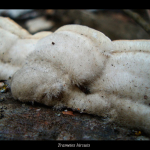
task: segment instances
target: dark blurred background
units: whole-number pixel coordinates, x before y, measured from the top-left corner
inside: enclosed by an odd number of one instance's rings
[[[61,26],[68,24],[76,24],[85,25],[100,31],[102,32],[112,40],[123,39],[149,39],[150,37],[149,27],[150,19],[150,10],[146,9],[133,10],[111,9],[77,9],[73,10],[73,9],[69,10],[69,9],[64,10],[50,9],[0,9],[0,16],[10,17],[12,19],[24,28],[28,30],[31,34],[34,34],[40,31],[51,31],[53,32]],[[129,13],[127,12],[130,11]]]

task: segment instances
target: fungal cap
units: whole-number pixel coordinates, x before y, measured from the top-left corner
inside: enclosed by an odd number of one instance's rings
[[[0,76],[0,80],[6,80],[11,76],[19,69],[21,68],[21,67],[24,63],[27,55],[34,50],[35,45],[39,39],[51,34],[52,33],[47,31],[43,32],[40,32],[34,35],[32,35],[27,31],[20,26],[12,20],[10,18],[4,17],[0,17],[0,71],[1,69]]]
[[[19,25],[11,19],[7,17],[0,17],[0,28],[5,29],[3,30],[9,31],[9,32],[14,34],[21,38],[24,38],[31,35],[30,34],[27,30],[24,29]]]
[[[115,51],[125,51],[123,52],[128,51],[133,51],[131,52],[138,51],[145,51],[150,52],[150,40],[116,40],[112,41],[114,48],[115,46]]]
[[[61,27],[54,32],[67,31],[71,31],[85,36],[100,44],[103,43],[110,42],[111,40],[101,32],[86,26],[77,25],[78,24],[74,25],[66,25]]]

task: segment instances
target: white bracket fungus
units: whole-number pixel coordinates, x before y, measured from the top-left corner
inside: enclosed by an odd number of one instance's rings
[[[6,17],[0,17],[0,80],[6,80],[11,76],[19,69],[20,69],[25,61],[26,56],[30,54],[29,53],[33,51],[35,47],[35,45],[39,39],[50,34],[52,32],[41,32],[34,35],[29,34],[26,30],[21,27],[12,20]]]
[[[18,60],[20,55],[25,52],[23,49],[28,42],[36,44],[32,51],[29,55],[25,54],[24,56],[28,56],[24,65],[13,75],[11,83],[11,90],[14,98],[24,102],[30,101],[34,101],[58,108],[66,107],[91,114],[95,114],[100,116],[109,117],[110,121],[114,121],[120,125],[126,126],[130,128],[135,128],[146,131],[150,135],[150,56],[150,40],[128,40],[112,41],[102,33],[88,27],[79,25],[67,25],[60,28],[55,32],[39,40],[37,43],[32,41],[33,39],[27,41],[21,42],[22,39],[15,35],[2,29],[5,37],[9,34],[9,38],[4,41],[1,36],[0,39],[7,49],[0,49],[1,54],[4,52],[9,50],[9,54],[15,61],[17,55]],[[23,48],[19,47],[19,44],[23,44]],[[16,63],[11,62],[12,67]],[[15,55],[14,50],[19,52]],[[8,68],[4,69],[9,73]],[[0,72],[0,77],[4,75]]]

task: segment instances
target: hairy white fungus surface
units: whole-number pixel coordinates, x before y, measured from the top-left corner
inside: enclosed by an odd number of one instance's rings
[[[17,60],[22,61],[18,58],[21,57],[25,60],[24,56],[27,56],[26,62],[23,65],[13,76],[11,82],[11,90],[14,98],[24,102],[31,101],[35,101],[49,106],[53,106],[56,108],[68,107],[78,111],[110,118],[110,121],[114,121],[120,125],[126,126],[130,128],[134,128],[145,131],[146,133],[150,134],[150,60],[150,40],[124,40],[112,41],[102,33],[88,27],[79,25],[67,25],[60,28],[55,32],[41,39],[36,43],[32,38],[27,40],[21,39],[15,34],[13,34],[1,28],[0,41],[3,45],[0,50],[1,63],[3,63],[2,59],[7,59],[11,57],[14,60],[9,64],[13,66],[17,63]],[[7,67],[3,65],[8,72],[9,69],[11,76],[14,72],[14,69],[11,73],[11,66]],[[35,50],[31,50],[31,53],[25,52],[30,46]],[[10,53],[2,58],[1,54],[6,52]],[[5,41],[1,36],[6,37]],[[1,71],[0,78],[3,75]],[[17,54],[12,51],[17,51]],[[32,44],[36,45],[32,47]],[[6,45],[6,40],[8,41]]]
[[[24,29],[17,24],[12,20],[6,17],[0,17],[0,80],[6,80],[10,77],[19,69],[20,69],[25,61],[26,57],[30,53],[35,49],[35,45],[39,39],[50,34],[52,32],[41,32],[34,35],[32,35],[29,33]]]

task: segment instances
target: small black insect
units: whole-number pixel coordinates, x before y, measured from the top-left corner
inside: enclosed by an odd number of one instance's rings
[[[52,42],[53,45],[56,43]]]

